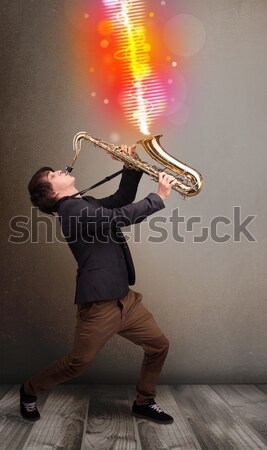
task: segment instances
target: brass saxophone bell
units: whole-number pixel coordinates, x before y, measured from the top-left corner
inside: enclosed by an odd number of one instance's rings
[[[202,188],[203,184],[203,177],[198,171],[176,159],[172,156],[164,149],[160,143],[160,139],[162,135],[153,135],[140,140],[136,143],[141,143],[146,152],[156,161],[162,165],[173,172],[177,175],[177,185],[175,184],[173,188],[179,192],[182,196],[189,197],[193,196],[198,194]]]

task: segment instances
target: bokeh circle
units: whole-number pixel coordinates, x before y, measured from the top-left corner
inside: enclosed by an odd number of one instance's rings
[[[205,28],[204,27],[199,19],[192,15],[184,14],[180,14],[171,18],[166,24],[163,33],[164,40],[166,45],[170,51],[179,56],[183,56],[184,57],[193,55],[200,51],[205,44],[206,36]]]
[[[187,96],[188,89],[186,81],[183,75],[180,71],[176,71],[174,75],[170,78],[168,78],[166,82],[167,84],[166,88],[167,92],[167,105],[163,115],[167,116],[173,114],[183,107],[186,100]]]

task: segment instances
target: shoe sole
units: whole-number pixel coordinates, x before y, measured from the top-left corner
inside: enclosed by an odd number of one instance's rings
[[[170,424],[174,422],[174,420],[162,421],[157,420],[144,415],[139,414],[132,412],[132,416],[139,418],[141,418],[152,421],[156,423],[165,424]]]
[[[40,417],[34,418],[32,418],[26,417],[21,414],[21,417],[26,420],[33,422],[38,421],[36,420],[40,420]]]

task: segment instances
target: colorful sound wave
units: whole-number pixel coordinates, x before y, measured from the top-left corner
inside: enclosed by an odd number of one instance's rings
[[[149,134],[149,126],[153,120],[161,114],[166,107],[166,94],[155,70],[152,66],[151,55],[151,46],[146,37],[146,31],[144,25],[145,9],[144,2],[137,0],[133,1],[125,0],[102,0],[105,6],[114,31],[114,36],[118,44],[118,50],[114,53],[114,57],[121,62],[123,69],[123,77],[122,81],[124,86],[122,103],[124,108],[127,119],[131,122],[138,125],[140,130],[144,134]]]
[[[121,127],[125,128],[125,121],[136,127],[145,135],[159,133],[157,122],[161,121],[160,131],[170,123],[175,126],[182,126],[190,116],[193,87],[188,84],[190,65],[190,58],[201,50],[205,42],[205,30],[199,19],[189,14],[182,2],[171,0],[102,0],[65,0],[65,14],[63,19],[64,35],[69,45],[64,44],[68,50],[67,58],[71,65],[69,73],[74,77],[74,86],[87,107],[88,116],[100,117],[110,131],[110,136],[114,142],[119,142]],[[71,58],[68,49],[72,50]]]

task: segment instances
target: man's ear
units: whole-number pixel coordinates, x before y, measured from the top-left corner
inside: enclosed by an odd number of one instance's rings
[[[53,191],[52,197],[53,196],[55,198],[57,198],[59,194],[59,192]]]

